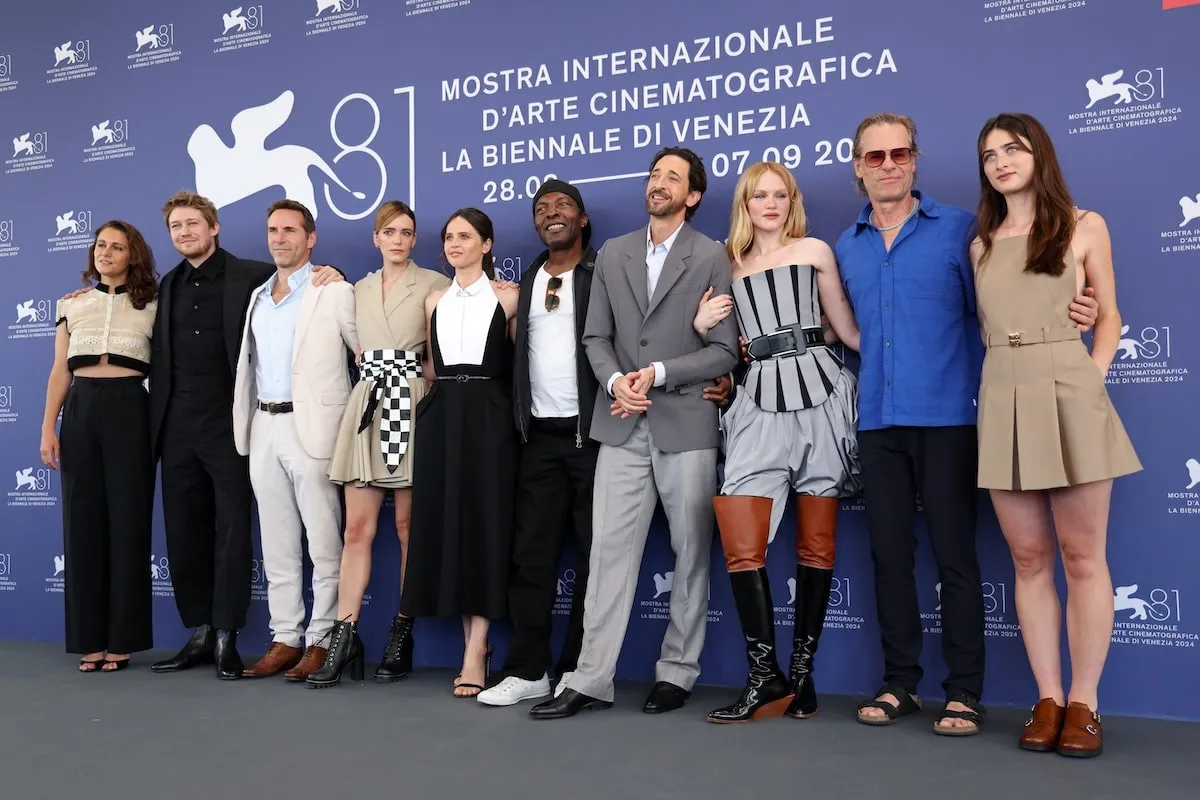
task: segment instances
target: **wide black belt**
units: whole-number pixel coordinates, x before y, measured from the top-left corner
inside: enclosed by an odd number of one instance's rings
[[[780,328],[775,332],[756,337],[749,342],[747,350],[753,360],[763,360],[803,354],[811,347],[825,346],[824,333],[822,327],[804,327],[798,324],[794,324]]]
[[[257,408],[270,414],[293,413],[293,402],[265,402],[260,400]]]

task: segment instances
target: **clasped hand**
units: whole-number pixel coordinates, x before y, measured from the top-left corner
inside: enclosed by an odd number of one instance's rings
[[[614,400],[611,412],[613,416],[620,415],[622,419],[645,412],[652,404],[647,395],[654,382],[655,372],[653,365],[625,374],[616,379],[613,385]]]

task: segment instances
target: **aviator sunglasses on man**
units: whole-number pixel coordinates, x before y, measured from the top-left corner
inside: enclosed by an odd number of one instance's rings
[[[902,166],[909,163],[914,153],[914,149],[905,147],[903,148],[894,148],[889,151],[885,150],[874,150],[864,153],[861,158],[864,164],[869,167],[874,168],[882,166],[889,155],[892,162],[898,166]]]

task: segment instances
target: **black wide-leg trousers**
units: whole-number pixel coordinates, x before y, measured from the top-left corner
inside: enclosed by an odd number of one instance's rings
[[[508,596],[512,633],[504,674],[536,681],[551,669],[551,633],[552,613],[557,595],[559,562],[568,537],[574,540],[576,551],[572,603],[566,637],[554,670],[557,676],[575,669],[582,645],[584,599],[587,587],[592,530],[592,493],[599,447],[595,441],[576,438],[576,418],[561,419],[532,419],[528,440],[522,447],[517,479],[513,551]]]
[[[919,661],[923,635],[914,573],[916,540],[916,498],[920,494],[941,589],[942,651],[948,671],[942,686],[948,694],[958,689],[980,699],[983,691],[985,644],[983,594],[976,546],[977,498],[977,434],[975,426],[897,427],[858,432],[864,498],[875,577],[877,611],[885,661],[884,682],[915,694],[923,673]],[[934,587],[922,587],[928,594]]]
[[[142,651],[153,647],[150,558],[154,475],[153,459],[149,437],[149,399],[140,377],[104,378],[75,377],[67,393],[60,431],[60,466],[62,475],[65,587],[65,642],[67,652],[84,654],[105,651],[120,654]]]

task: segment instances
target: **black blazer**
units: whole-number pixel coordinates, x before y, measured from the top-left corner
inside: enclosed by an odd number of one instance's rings
[[[583,348],[582,341],[591,289],[596,253],[595,249],[587,248],[574,272],[573,291],[576,337],[576,361],[579,420],[578,435],[587,441],[598,389],[598,383]],[[527,440],[532,401],[529,373],[528,324],[534,282],[538,271],[548,258],[548,252],[543,252],[523,274],[520,283],[513,370],[513,406],[515,423],[523,442]]]
[[[150,402],[151,442],[156,461],[160,455],[161,435],[172,390],[171,318],[174,287],[182,272],[191,267],[182,262],[164,276],[159,286],[158,307],[153,329],[150,381]],[[241,259],[223,250],[225,260],[223,294],[223,316],[224,336],[231,378],[235,376],[243,329],[252,291],[270,278],[277,268],[273,265],[265,262]]]

